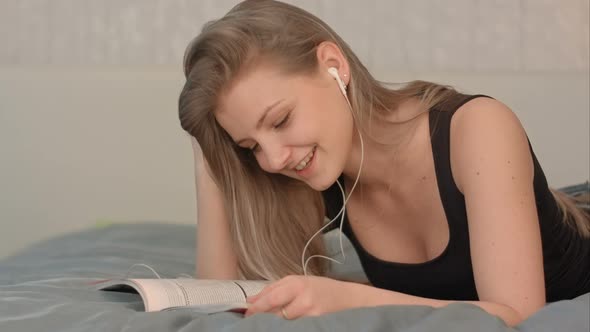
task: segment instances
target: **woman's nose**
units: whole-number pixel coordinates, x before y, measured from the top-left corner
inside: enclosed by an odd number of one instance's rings
[[[265,155],[270,171],[275,172],[279,172],[283,170],[287,167],[289,159],[290,150],[283,146],[277,145],[267,147]]]

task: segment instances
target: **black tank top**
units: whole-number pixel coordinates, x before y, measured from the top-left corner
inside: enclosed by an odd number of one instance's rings
[[[415,264],[383,261],[373,256],[364,249],[353,233],[346,217],[343,226],[343,231],[351,241],[359,256],[363,269],[372,285],[376,287],[429,298],[449,300],[479,300],[473,275],[466,209],[464,197],[457,187],[452,176],[450,161],[450,127],[451,119],[457,109],[470,100],[477,97],[488,97],[481,95],[465,95],[457,93],[457,95],[431,109],[429,116],[431,142],[435,169],[439,192],[448,223],[450,239],[446,248],[441,255],[427,262]],[[590,239],[583,239],[561,221],[562,215],[550,191],[544,174],[529,142],[529,147],[534,161],[534,189],[542,240],[547,302],[573,298],[584,293],[590,292]],[[331,220],[342,207],[342,199],[339,187],[335,184],[323,193],[326,206],[326,214]],[[330,229],[336,228],[340,225],[336,220]]]

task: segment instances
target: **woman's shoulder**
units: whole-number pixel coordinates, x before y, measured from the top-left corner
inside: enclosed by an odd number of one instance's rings
[[[494,132],[502,131],[507,125],[517,127],[517,129],[523,129],[519,119],[512,109],[501,101],[486,95],[461,95],[460,100],[464,100],[453,111],[453,116],[451,124],[451,132],[459,132],[472,131],[475,129],[483,129]]]
[[[522,167],[527,170],[525,174],[533,174],[533,165],[530,154],[528,138],[524,128],[517,116],[507,105],[496,99],[483,97],[471,99],[456,110],[450,125],[450,137],[451,163],[454,175],[460,188],[464,173],[469,173],[476,165],[480,166],[512,162],[511,167]]]

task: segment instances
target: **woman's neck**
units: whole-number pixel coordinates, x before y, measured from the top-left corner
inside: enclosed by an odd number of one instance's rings
[[[408,100],[401,105],[384,119],[375,119],[367,129],[362,132],[363,149],[361,149],[361,140],[355,126],[352,146],[348,161],[343,171],[344,177],[352,184],[356,179],[361,161],[361,151],[364,151],[362,168],[359,182],[370,186],[391,185],[392,179],[405,176],[419,160],[421,153],[419,153],[424,145],[424,138],[417,134],[425,131],[423,126],[428,124],[427,115],[417,100]],[[405,121],[413,118],[413,121]]]

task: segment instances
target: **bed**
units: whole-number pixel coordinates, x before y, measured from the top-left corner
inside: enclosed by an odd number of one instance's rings
[[[347,331],[531,331],[589,331],[590,293],[574,299],[549,304],[515,328],[509,328],[498,318],[472,305],[460,303],[437,309],[420,306],[385,306],[352,309],[316,317],[309,317],[288,321],[271,314],[258,314],[245,319],[238,313],[201,314],[185,310],[145,313],[139,295],[96,291],[90,284],[99,279],[124,276],[132,264],[143,263],[152,267],[163,277],[173,278],[194,272],[195,227],[190,225],[144,222],[104,225],[52,238],[34,245],[0,261],[0,331],[28,332],[43,331],[156,331],[160,332],[177,331]],[[150,270],[134,268],[131,272],[133,277],[155,277]]]

